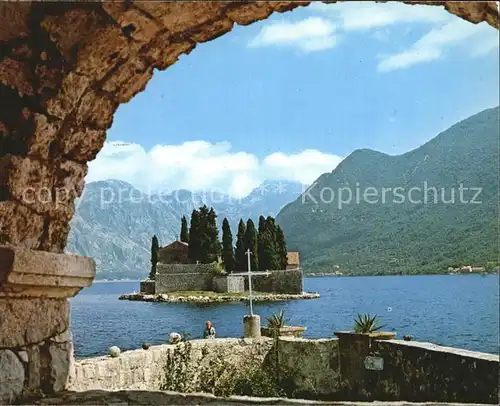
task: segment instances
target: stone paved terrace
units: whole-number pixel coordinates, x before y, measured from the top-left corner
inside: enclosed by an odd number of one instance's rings
[[[118,405],[122,406],[129,405],[200,405],[204,404],[215,405],[324,405],[381,406],[392,405],[396,406],[457,405],[464,405],[473,406],[482,404],[472,403],[465,404],[461,403],[423,403],[401,402],[344,402],[340,401],[330,402],[317,401],[297,399],[277,398],[263,398],[239,396],[234,396],[227,398],[217,397],[213,395],[204,393],[198,393],[186,394],[174,392],[146,391],[115,391],[117,392],[93,390],[95,391],[77,392],[65,392],[54,396],[31,402],[25,404],[42,405]]]

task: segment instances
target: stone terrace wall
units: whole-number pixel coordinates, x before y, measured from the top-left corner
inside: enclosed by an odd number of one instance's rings
[[[371,397],[382,400],[407,399],[414,401],[426,401],[431,399],[435,401],[472,403],[476,402],[498,404],[499,357],[494,355],[486,354],[448,347],[443,347],[428,343],[397,341],[386,342],[377,341],[373,350],[378,352],[385,362],[383,371],[373,374],[371,383],[373,383]]]
[[[303,293],[303,274],[301,269],[294,269],[292,270],[279,270],[271,271],[271,275],[258,275],[252,276],[252,287],[254,291],[267,292],[272,292],[286,294],[299,294]],[[245,289],[248,289],[248,277],[245,280]]]
[[[214,275],[218,273],[218,268],[216,264],[157,264],[156,282],[155,293],[164,293],[178,291],[212,291],[212,280]]]
[[[352,400],[377,400],[386,401],[403,400],[417,402],[429,401],[498,404],[498,392],[499,356],[436,345],[430,343],[410,342],[397,340],[383,341],[371,340],[367,337],[347,335],[339,338],[340,373],[343,397]],[[383,359],[383,369],[378,371],[365,368],[364,363],[367,356],[379,357]]]
[[[397,341],[371,341],[369,353],[383,358],[384,366],[382,371],[366,370],[364,366],[365,352],[359,350],[363,344],[333,339],[313,340],[283,337],[279,341],[277,352],[283,386],[296,398],[332,400],[401,400],[418,402],[435,401],[443,402],[498,403],[498,356],[438,346],[426,343]],[[246,376],[251,384],[253,378],[256,384],[262,381],[262,376],[253,374],[251,368],[258,368],[274,359],[276,354],[272,339],[264,338],[255,341],[239,339],[193,340],[187,344],[154,346],[147,350],[137,350],[125,352],[119,358],[101,357],[77,361],[67,389],[79,391],[96,389],[111,390],[173,390],[185,392],[208,392],[218,394],[226,387],[228,378]]]
[[[176,345],[165,345],[153,346],[146,350],[142,349],[124,352],[118,358],[112,358],[108,356],[86,359],[76,362],[74,370],[69,380],[68,389],[78,391],[97,389],[108,390],[176,390],[186,392],[212,391],[217,383],[217,379],[224,379],[224,370],[233,368],[243,370],[251,360],[258,366],[263,362],[272,345],[272,340],[264,338],[254,341],[242,339],[231,338],[211,340],[195,340]],[[228,364],[222,368],[221,360]],[[212,387],[206,387],[207,383],[211,383]]]

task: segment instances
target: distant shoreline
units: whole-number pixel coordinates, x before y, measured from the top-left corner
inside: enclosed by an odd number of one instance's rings
[[[399,276],[447,276],[466,275],[470,276],[475,275],[481,276],[492,275],[498,275],[498,272],[488,272],[483,274],[479,273],[456,273],[452,274],[444,272],[445,273],[429,273],[407,274],[362,274],[364,275],[356,274],[349,274],[337,275],[333,273],[304,273],[304,278],[332,277],[376,277]],[[109,280],[97,279],[92,283],[105,283],[128,282],[140,282],[144,279],[119,279]]]

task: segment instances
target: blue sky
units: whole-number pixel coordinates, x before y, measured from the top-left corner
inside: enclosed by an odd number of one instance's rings
[[[266,178],[286,178],[310,183],[322,173],[332,170],[342,159],[358,148],[370,148],[391,154],[400,154],[419,146],[456,122],[499,102],[498,32],[484,23],[475,26],[445,12],[442,7],[410,6],[399,4],[350,3],[327,5],[319,4],[272,16],[266,20],[246,27],[236,26],[233,31],[213,41],[199,45],[164,72],[156,72],[145,91],[118,109],[104,149],[90,165],[87,181],[110,178],[126,180],[144,189],[159,188],[218,189],[236,196],[244,195]]]

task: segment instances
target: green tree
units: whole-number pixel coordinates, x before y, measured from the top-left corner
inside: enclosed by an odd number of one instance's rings
[[[189,243],[189,233],[188,229],[187,220],[185,216],[182,216],[181,221],[180,241],[187,243]]]
[[[259,266],[260,270],[271,270],[280,269],[280,259],[278,254],[277,237],[275,220],[270,215],[264,222],[263,230],[259,234]]]
[[[279,261],[279,269],[286,269],[287,265],[288,265],[287,256],[287,250],[285,237],[283,232],[280,226],[278,225],[277,224],[276,231],[276,237],[277,249]]]
[[[189,234],[189,238],[188,255],[189,259],[192,263],[196,263],[200,257],[201,244],[200,237],[200,214],[197,209],[192,211],[191,218]]]
[[[151,250],[151,268],[149,276],[150,281],[151,280],[155,280],[156,272],[156,267],[158,260],[158,254],[159,244],[156,235],[153,235],[152,239]]]
[[[262,214],[259,218],[258,233],[258,247],[257,249],[259,261],[259,270],[265,270],[266,265],[265,260],[263,262],[262,260],[264,257],[264,251],[266,243],[266,237],[265,233],[266,227],[266,220],[265,218]]]
[[[258,271],[258,238],[257,231],[253,222],[251,219],[248,219],[246,226],[245,241],[245,251],[250,250],[252,254],[251,255],[251,271]]]
[[[224,218],[222,225],[222,256],[224,264],[225,271],[228,273],[232,273],[234,271],[235,261],[232,232],[231,231],[229,222],[227,218]]]
[[[217,218],[216,214],[213,208],[209,208],[205,205],[198,209],[199,216],[199,227],[198,231],[199,249],[196,259],[201,263],[211,263],[217,261],[221,250],[218,234],[218,230],[216,218]]]
[[[246,269],[245,242],[246,226],[244,220],[241,218],[238,227],[237,238],[236,242],[235,255],[235,269],[243,273]]]

